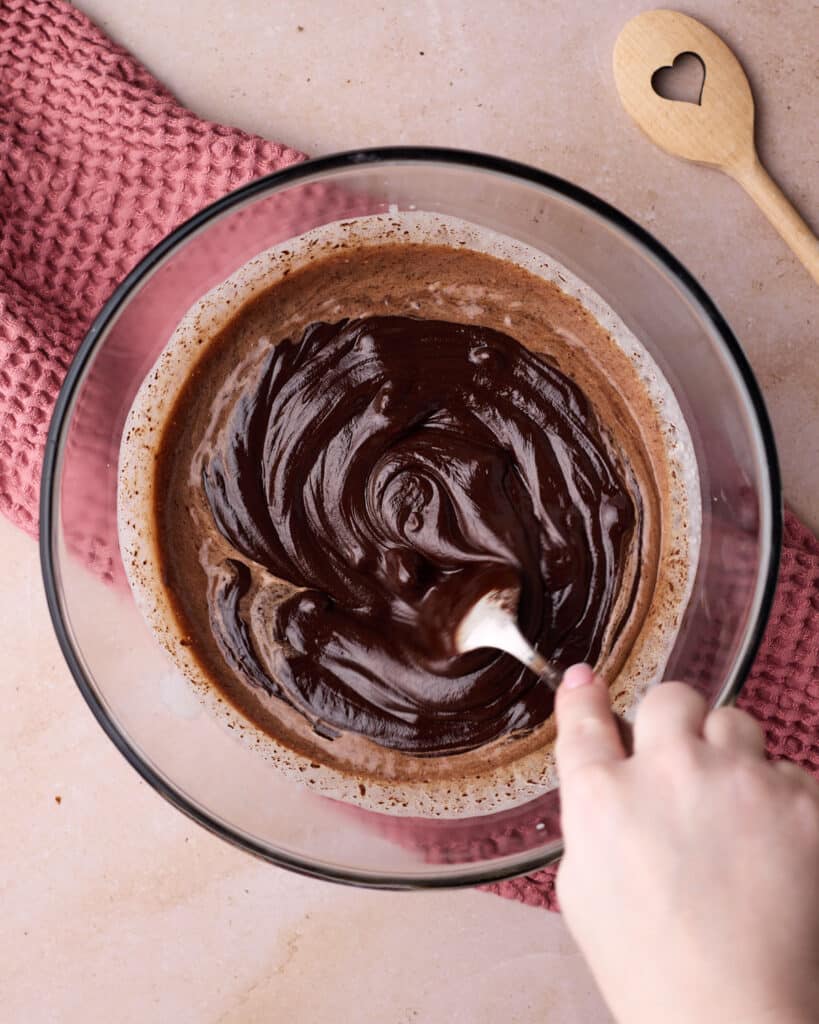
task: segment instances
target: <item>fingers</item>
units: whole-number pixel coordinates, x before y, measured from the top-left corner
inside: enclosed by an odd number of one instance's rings
[[[655,687],[648,692],[639,707],[634,726],[636,751],[660,745],[682,736],[701,736],[707,712],[707,704],[703,697],[690,687],[682,683],[670,682]]]
[[[557,732],[556,759],[562,784],[580,769],[591,764],[622,760],[626,757],[610,704],[610,695],[606,684],[586,665],[575,665],[567,671],[557,692],[556,703]]]
[[[703,735],[706,741],[712,745],[727,751],[741,751],[760,758],[765,754],[765,738],[761,727],[751,716],[735,707],[724,707],[710,713],[705,720],[703,727]]]
[[[819,781],[796,763],[785,760],[776,760],[771,763],[778,773],[792,780],[799,785],[805,785],[816,792],[819,792]]]

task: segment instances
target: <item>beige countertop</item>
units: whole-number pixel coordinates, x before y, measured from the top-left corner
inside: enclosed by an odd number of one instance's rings
[[[301,878],[250,859],[190,823],[141,782],[99,730],[64,667],[47,618],[34,543],[0,519],[0,547],[6,555],[0,593],[5,708],[0,724],[0,851],[2,1020],[12,1022],[174,1021],[183,1024],[353,1021],[360,1024],[602,1022],[610,1020],[559,917],[473,891],[408,895],[357,891]],[[567,4],[530,0],[397,3],[188,0],[184,2],[83,0],[78,5],[138,56],[193,110],[317,154],[379,143],[431,143],[487,150],[547,168],[601,195],[655,233],[698,277],[731,322],[758,375],[775,425],[788,499],[815,527],[819,525],[819,374],[816,367],[817,290],[738,186],[714,172],[677,162],[656,150],[628,121],[614,96],[609,57],[618,29],[631,15],[654,4],[632,0]],[[770,170],[810,219],[819,206],[815,109],[817,7],[808,0],[692,0],[684,8],[723,34],[746,64],[758,101],[760,151]]]

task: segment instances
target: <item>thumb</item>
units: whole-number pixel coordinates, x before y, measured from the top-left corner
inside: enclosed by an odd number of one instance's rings
[[[562,786],[579,770],[589,765],[624,760],[626,755],[611,706],[609,690],[604,680],[587,665],[579,664],[568,669],[557,692],[556,705],[557,737],[555,751],[560,780]]]

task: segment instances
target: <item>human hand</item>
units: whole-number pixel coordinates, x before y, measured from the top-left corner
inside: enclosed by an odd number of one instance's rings
[[[815,1024],[819,1019],[819,784],[793,764],[765,761],[762,730],[749,715],[732,707],[709,712],[703,698],[684,684],[667,683],[647,693],[635,721],[635,754],[626,759],[617,731],[606,686],[587,666],[576,666],[568,671],[557,695],[557,746],[565,852],[557,878],[557,891],[566,920],[619,1024]]]

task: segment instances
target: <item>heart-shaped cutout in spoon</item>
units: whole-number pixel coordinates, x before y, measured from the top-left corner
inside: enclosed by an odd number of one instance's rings
[[[705,67],[703,61],[697,54],[687,51],[677,55],[672,64],[657,69],[651,77],[651,85],[655,93],[667,100],[675,102],[686,102],[700,106],[705,80]]]

